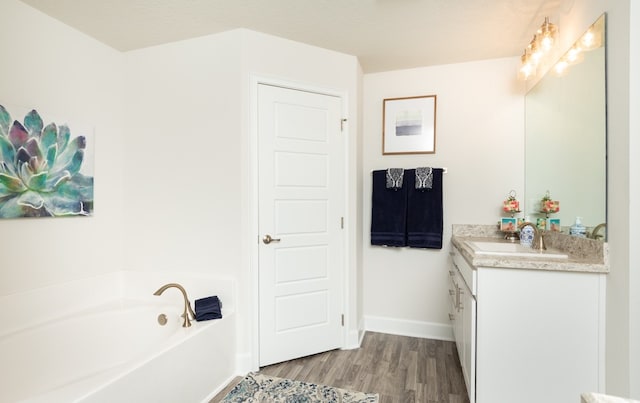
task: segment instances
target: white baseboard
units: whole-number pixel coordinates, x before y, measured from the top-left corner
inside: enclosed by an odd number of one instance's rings
[[[352,349],[356,349],[360,347],[359,331],[357,330],[351,330],[353,331],[349,331],[347,335],[347,339],[345,345],[342,349],[347,350]]]
[[[232,380],[237,376],[235,375],[234,375],[229,378],[222,384],[217,387],[203,400],[199,403],[207,403],[211,401],[215,396],[223,390],[226,386],[230,384]]]
[[[362,345],[362,342],[366,333],[364,318],[365,317],[361,317],[358,326],[359,331],[358,329],[359,335],[358,333],[359,341],[358,339],[359,345]]]
[[[257,371],[259,369],[253,367],[253,362],[252,357],[250,353],[236,353],[236,374],[244,376],[248,373],[253,371]]]
[[[364,327],[365,331],[377,332],[391,334],[414,337],[433,339],[440,340],[453,341],[453,329],[451,325],[446,325],[438,323],[408,320],[392,318],[372,316],[364,316]]]

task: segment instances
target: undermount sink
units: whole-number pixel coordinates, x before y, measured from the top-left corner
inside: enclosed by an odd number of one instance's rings
[[[556,251],[547,251],[549,250],[540,251],[515,243],[499,242],[477,241],[467,241],[467,244],[473,249],[476,254],[483,255],[494,255],[516,257],[523,257],[541,259],[567,259],[569,255]]]

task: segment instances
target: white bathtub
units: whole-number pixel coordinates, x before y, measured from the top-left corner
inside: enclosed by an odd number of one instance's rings
[[[163,402],[172,403],[206,402],[234,375],[235,349],[235,317],[232,309],[223,309],[223,319],[193,323],[191,328],[182,328],[182,306],[180,292],[169,288],[162,296],[150,296],[163,283],[164,279],[149,279],[149,285],[140,287],[147,280],[144,275],[120,274],[115,282],[119,287],[116,297],[64,315],[13,329],[0,335],[0,402],[87,402]],[[162,327],[156,319],[161,312],[167,315],[169,321]],[[203,288],[202,279],[193,279],[194,288]],[[191,293],[188,280],[181,283]],[[189,295],[192,301],[205,295],[193,297]],[[142,294],[133,299],[130,294]]]

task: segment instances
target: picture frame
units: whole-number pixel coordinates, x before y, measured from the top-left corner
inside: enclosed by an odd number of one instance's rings
[[[383,128],[382,155],[410,154],[434,154],[436,150],[436,121],[437,99],[436,95],[419,96],[396,98],[388,98],[383,100]]]
[[[504,218],[501,218],[500,226],[500,230],[504,232],[516,232],[517,230],[517,218],[513,217],[507,218],[502,217]]]
[[[538,225],[536,225],[539,230],[546,230],[547,226],[547,218],[537,218],[536,223]]]

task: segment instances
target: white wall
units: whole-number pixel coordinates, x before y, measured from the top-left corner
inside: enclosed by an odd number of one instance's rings
[[[69,123],[72,136],[80,134],[74,131],[74,122],[85,128],[93,128],[95,135],[95,213],[92,217],[19,219],[0,219],[0,252],[2,256],[0,275],[0,295],[5,295],[42,286],[91,276],[119,269],[123,258],[122,236],[123,230],[123,191],[122,182],[124,169],[122,124],[123,114],[123,86],[124,58],[122,54],[86,36],[16,0],[0,0],[0,52],[3,63],[0,76],[0,103],[8,108],[13,118],[22,121],[26,110],[37,109],[45,122]],[[20,109],[19,116],[12,108]]]
[[[629,146],[630,176],[630,190],[629,205],[634,207],[630,209],[629,223],[631,229],[629,233],[630,256],[629,275],[629,290],[630,294],[629,303],[629,355],[630,363],[629,367],[630,391],[629,395],[640,400],[640,247],[640,230],[640,212],[637,207],[640,206],[640,116],[637,112],[640,108],[640,79],[637,74],[640,69],[640,4],[636,1],[630,1],[630,26],[629,43],[630,55],[629,72],[635,72],[629,75],[629,90],[630,94],[629,111],[637,111],[630,114]]]
[[[123,235],[126,242],[125,269],[205,271],[235,277],[239,270],[238,263],[241,253],[241,183],[242,161],[240,69],[239,32],[229,32],[130,52],[126,53],[127,63],[126,95],[127,103],[126,128],[127,132],[126,153],[127,175],[125,180],[127,231]]]
[[[250,177],[251,159],[249,131],[250,76],[257,75],[342,92],[346,97],[345,111],[355,116],[349,128],[353,136],[350,142],[350,170],[356,169],[356,144],[358,128],[356,120],[359,65],[354,57],[246,30],[236,30],[136,51],[127,53],[127,164],[126,193],[128,202],[126,241],[126,267],[132,269],[201,271],[235,278],[240,286],[238,292],[239,353],[248,357],[251,353],[254,321],[251,258],[257,234],[251,233]],[[351,226],[350,245],[355,243],[355,219]],[[351,288],[355,286],[355,265],[351,265]],[[354,319],[356,306],[354,288],[351,304]],[[351,261],[355,261],[355,247],[350,246]],[[355,217],[357,205],[352,201],[351,216]],[[356,321],[352,321],[353,332],[357,334]],[[354,183],[355,174],[350,174],[350,182]],[[354,189],[350,197],[356,200]]]
[[[243,208],[243,161],[241,67],[241,35],[238,30],[134,51],[126,53],[127,67],[126,90],[127,107],[126,119],[127,145],[126,149],[127,175],[125,181],[127,229],[124,234],[126,259],[123,263],[125,269],[139,270],[201,272],[240,280],[242,273],[243,239],[242,218],[245,214]],[[246,304],[239,301],[238,318],[246,317]]]
[[[524,84],[515,81],[518,63],[516,58],[500,59],[370,74],[365,75],[363,89],[364,136],[363,157],[363,224],[364,308],[365,322],[368,329],[433,337],[451,337],[447,306],[447,268],[452,224],[495,224],[501,215],[501,204],[511,189],[515,189],[521,199],[524,194],[524,162],[522,158],[524,143]],[[443,177],[444,199],[444,233],[442,250],[427,250],[403,248],[370,247],[371,170],[393,167],[413,168],[417,166],[447,167],[448,173]],[[437,94],[436,139],[436,154],[382,156],[382,99]]]
[[[630,255],[635,246],[630,245],[630,228],[629,224],[630,204],[630,162],[634,158],[630,155],[629,98],[629,2],[617,1],[607,7],[607,54],[608,162],[608,228],[607,232],[611,255],[610,260],[611,269],[607,279],[606,350],[606,392],[629,398],[632,381],[630,370],[631,359],[630,354],[630,290],[629,286],[631,262]]]

